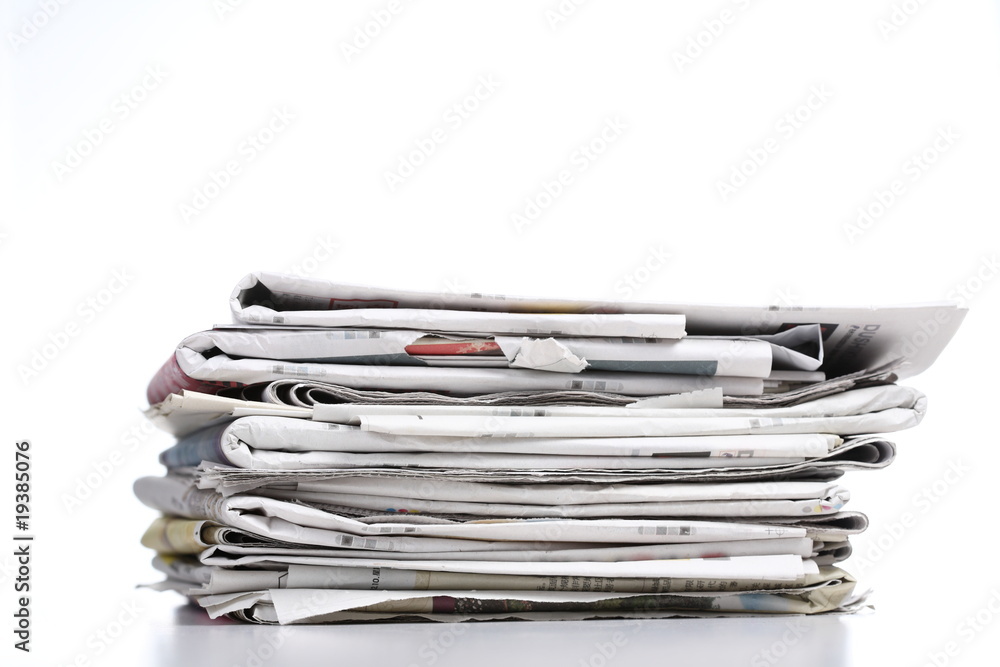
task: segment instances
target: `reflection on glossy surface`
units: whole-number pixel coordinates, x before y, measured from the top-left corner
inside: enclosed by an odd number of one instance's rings
[[[210,620],[199,608],[182,604],[171,608],[168,604],[150,627],[156,662],[159,666],[198,665],[260,667],[290,665],[401,665],[407,667],[440,667],[452,665],[484,667],[517,664],[599,667],[666,664],[733,665],[809,665],[813,667],[841,667],[850,664],[849,632],[853,621],[862,620],[838,616],[763,618],[677,619],[637,621],[503,622],[451,624],[413,623],[324,626],[264,626],[244,624],[223,619]]]

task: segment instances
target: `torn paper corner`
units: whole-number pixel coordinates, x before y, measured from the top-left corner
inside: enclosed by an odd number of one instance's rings
[[[723,408],[723,392],[720,387],[706,389],[675,394],[655,396],[630,403],[625,407],[632,408]]]
[[[515,356],[510,362],[511,367],[567,373],[577,373],[587,368],[588,364],[585,359],[577,356],[568,348],[554,338],[537,339],[523,338]]]

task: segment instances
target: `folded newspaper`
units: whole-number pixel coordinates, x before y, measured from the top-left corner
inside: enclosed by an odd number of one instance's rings
[[[867,517],[846,507],[851,495],[840,479],[847,471],[880,469],[893,462],[897,447],[883,435],[919,424],[927,407],[923,393],[895,382],[923,371],[938,357],[966,314],[954,304],[851,308],[719,306],[442,294],[359,286],[256,272],[240,281],[230,299],[233,322],[185,337],[148,385],[149,419],[178,438],[161,456],[167,475],[136,480],[135,495],[162,514],[141,538],[166,580],[153,587],[181,592],[215,616],[264,623],[582,619],[840,613],[864,608],[867,596],[840,566],[851,554],[850,536],[867,529]]]

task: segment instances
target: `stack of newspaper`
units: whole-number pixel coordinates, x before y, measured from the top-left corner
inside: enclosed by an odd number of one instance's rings
[[[865,515],[844,509],[851,495],[839,481],[845,471],[881,469],[895,458],[895,446],[881,435],[916,425],[926,410],[922,393],[894,382],[928,368],[952,336],[966,313],[953,304],[864,308],[768,308],[584,301],[427,293],[349,285],[259,272],[242,279],[230,299],[234,323],[186,337],[148,386],[149,417],[179,440],[160,456],[168,474],[137,480],[134,491],[143,502],[163,513],[142,537],[167,580],[158,586],[186,593],[212,615],[281,624],[393,619],[545,619],[844,612],[864,606],[864,596],[839,564],[851,554],[849,537],[868,527]]]

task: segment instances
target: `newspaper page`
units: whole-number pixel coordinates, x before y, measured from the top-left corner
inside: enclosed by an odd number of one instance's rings
[[[203,353],[216,349],[231,357],[251,357],[277,360],[348,364],[506,366],[563,372],[578,372],[585,369],[676,374],[767,378],[774,369],[816,371],[821,363],[821,333],[818,325],[803,325],[764,340],[726,337],[690,337],[678,340],[638,338],[553,338],[493,336],[472,339],[405,330],[275,328],[271,327],[242,328],[222,327],[188,336],[179,346]],[[778,343],[813,350],[811,355]]]
[[[330,559],[382,558],[399,561],[426,560],[456,561],[473,560],[503,561],[512,563],[535,562],[617,562],[637,560],[666,560],[692,558],[729,558],[738,556],[791,555],[814,559],[824,547],[822,543],[808,537],[777,537],[766,540],[733,540],[722,542],[702,542],[648,545],[568,547],[554,542],[549,548],[537,550],[526,549],[501,551],[429,552],[414,553],[313,547],[276,543],[260,546],[237,544],[222,544],[210,546],[198,555],[200,562],[209,565],[230,568],[259,568],[274,569],[286,564],[298,564],[324,566],[334,564]]]
[[[588,314],[595,324],[612,319],[614,314],[667,314],[684,315],[688,335],[729,335],[740,336],[773,334],[798,324],[817,324],[822,327],[826,370],[834,376],[902,359],[908,363],[901,369],[901,376],[908,377],[923,371],[935,360],[956,331],[967,311],[952,302],[878,307],[817,307],[786,304],[762,307],[715,305],[593,301],[476,294],[466,295],[422,292],[340,284],[328,281],[261,272],[248,275],[234,289],[230,303],[234,322],[324,325],[332,327],[343,310],[408,308],[429,314],[445,310],[496,313],[567,313]],[[427,329],[407,319],[404,328]],[[579,335],[601,335],[584,331]]]
[[[659,544],[685,542],[705,542],[806,536],[802,528],[784,528],[779,531],[770,526],[714,521],[619,519],[598,519],[586,520],[560,519],[527,521],[515,520],[494,520],[482,522],[420,523],[388,521],[384,523],[368,524],[307,506],[258,496],[236,495],[225,498],[216,493],[195,488],[190,479],[170,477],[145,477],[136,482],[135,493],[143,503],[162,512],[192,519],[209,519],[269,538],[297,544],[389,551],[499,550],[525,548],[541,549],[552,542],[571,543]]]
[[[538,590],[632,592],[654,593],[684,591],[700,582],[703,588],[710,586],[707,582],[727,582],[723,590],[760,590],[764,588],[783,588],[804,583],[807,575],[819,572],[813,561],[790,555],[725,558],[642,561],[618,563],[519,563],[484,561],[399,561],[375,559],[330,559],[331,563],[323,566],[290,564],[279,570],[256,570],[213,568],[209,584],[197,592],[211,594],[277,588],[312,588],[358,590]],[[739,582],[729,587],[728,582]]]
[[[646,617],[663,617],[677,611],[699,615],[746,612],[784,614],[824,613],[836,610],[849,600],[854,588],[854,580],[835,568],[828,568],[822,582],[811,586],[794,587],[774,592],[691,592],[658,594],[568,591],[435,591],[433,595],[404,591],[370,590],[366,591],[280,588],[260,592],[211,595],[199,598],[198,602],[214,616],[252,608],[265,601],[273,605],[274,616],[263,615],[257,618],[259,622],[298,623],[334,622],[351,618],[336,615],[346,611],[381,613],[387,617],[416,615],[433,620],[443,620],[436,615],[444,615],[451,621],[481,618],[486,614],[528,619],[552,617],[534,615],[538,612],[576,612],[613,614],[620,617],[623,612],[637,612]]]
[[[255,358],[234,358],[221,352],[211,357],[189,347],[180,347],[150,384],[146,395],[151,405],[185,389],[217,394],[219,389],[286,379],[317,380],[358,389],[413,391],[429,391],[457,395],[472,395],[484,393],[514,391],[598,391],[643,396],[677,393],[720,387],[726,395],[759,395],[765,390],[762,378],[600,371],[585,371],[570,374],[518,368],[478,368],[295,362]]]
[[[751,465],[728,465],[728,462],[742,463],[740,459],[705,459],[688,468],[679,465],[684,459],[662,463],[660,468],[525,469],[467,468],[369,467],[320,468],[310,465],[323,461],[310,454],[278,453],[279,458],[271,462],[262,452],[254,461],[257,465],[250,469],[235,467],[230,463],[222,467],[208,462],[200,468],[199,483],[219,489],[227,494],[246,491],[265,485],[361,476],[388,479],[408,478],[413,479],[540,484],[556,482],[607,483],[682,481],[728,481],[782,478],[834,479],[848,470],[872,470],[886,467],[895,459],[896,449],[893,443],[877,437],[864,437],[849,440],[829,455],[799,462],[787,463],[780,461],[750,459]]]

